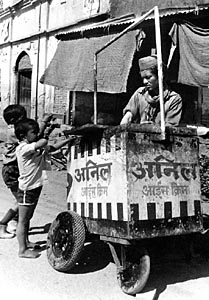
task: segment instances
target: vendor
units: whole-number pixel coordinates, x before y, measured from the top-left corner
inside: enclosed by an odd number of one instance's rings
[[[158,75],[157,57],[154,54],[153,56],[149,56],[139,59],[140,74],[143,81],[144,86],[137,89],[130,99],[123,111],[123,117],[120,124],[127,124],[133,122],[142,124],[143,123],[153,123],[160,126],[160,103]],[[166,71],[166,67],[164,65],[163,76],[164,74],[163,86],[163,92],[165,112],[165,126],[178,126],[181,118],[182,110],[182,100],[180,95],[173,91],[169,88],[165,81]]]

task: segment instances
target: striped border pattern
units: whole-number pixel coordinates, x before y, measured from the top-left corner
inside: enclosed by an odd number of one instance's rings
[[[124,207],[123,203],[117,203],[116,207],[111,203],[94,203],[90,202],[87,204],[83,202],[81,202],[79,206],[78,203],[72,203],[68,202],[67,204],[68,206],[68,210],[72,210],[77,213],[83,217],[87,217],[96,219],[100,219],[115,220],[121,221],[125,220],[124,215]]]
[[[117,151],[122,149],[124,141],[124,138],[122,137],[125,133],[121,132],[123,133],[120,133],[116,134],[109,138],[103,138],[100,140],[92,140],[94,141],[89,140],[83,141],[85,140],[81,140],[79,144],[73,145],[70,150],[71,156],[71,160],[74,160],[82,158],[88,156],[99,155],[103,153],[109,153],[113,151]]]
[[[68,209],[76,212],[83,217],[87,217],[95,219],[102,219],[122,221],[127,221],[127,216],[124,215],[124,203],[118,203],[115,204],[111,203],[96,203],[90,202],[87,204],[83,202],[79,203],[68,203]],[[164,219],[170,219],[174,217],[186,217],[190,216],[189,214],[188,205],[187,201],[180,201],[179,210],[179,216],[173,216],[172,206],[172,202],[164,202]],[[147,203],[147,220],[155,220],[159,219],[156,214],[156,203]],[[140,204],[130,204],[130,211],[132,220],[136,221],[140,220],[140,215],[139,211],[140,209]],[[193,215],[201,215],[201,207],[200,200],[194,200],[193,207]]]

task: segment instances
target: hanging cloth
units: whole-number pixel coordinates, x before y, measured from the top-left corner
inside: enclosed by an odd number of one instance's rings
[[[168,65],[170,64],[174,52],[178,47],[179,53],[179,66],[178,77],[177,82],[188,85],[207,87],[209,86],[209,29],[204,29],[193,25],[189,23],[185,23],[179,24],[174,23],[171,29],[169,34],[172,40],[172,44],[170,52],[170,56],[168,61]]]

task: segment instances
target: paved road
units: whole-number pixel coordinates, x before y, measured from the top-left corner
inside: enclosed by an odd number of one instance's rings
[[[116,269],[108,250],[103,243],[86,245],[83,258],[74,271],[68,274],[55,271],[49,264],[46,257],[45,244],[49,225],[56,215],[61,211],[65,210],[66,206],[65,199],[65,177],[66,175],[64,171],[53,171],[49,178],[50,183],[45,186],[41,196],[40,201],[31,224],[30,236],[32,241],[39,241],[43,248],[42,254],[38,259],[32,260],[18,258],[17,253],[17,242],[16,238],[9,240],[0,240],[0,299],[13,300],[30,300],[36,299],[43,300],[123,300],[132,299],[134,298],[123,293],[117,284]],[[209,300],[209,261],[208,257],[209,249],[208,245],[209,237],[199,238],[196,241],[196,246],[197,254],[201,254],[190,263],[186,263],[182,254],[182,249],[177,242],[169,241],[161,241],[159,245],[155,245],[155,250],[152,255],[152,270],[149,281],[144,292],[137,295],[135,299],[146,300],[144,299],[155,300]],[[9,206],[11,199],[9,192],[3,184],[0,176],[0,195],[1,199],[0,210],[1,217]]]

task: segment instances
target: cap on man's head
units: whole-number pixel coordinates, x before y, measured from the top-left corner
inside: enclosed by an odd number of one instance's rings
[[[142,72],[143,71],[157,66],[157,56],[153,56],[155,55],[151,56],[144,57],[140,59],[139,59],[138,63],[139,63],[140,72]]]

